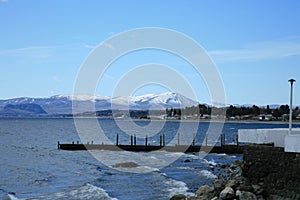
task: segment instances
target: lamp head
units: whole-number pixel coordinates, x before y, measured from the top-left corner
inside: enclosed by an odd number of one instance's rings
[[[295,82],[297,81],[295,79],[291,79],[288,81],[292,84],[291,85]]]

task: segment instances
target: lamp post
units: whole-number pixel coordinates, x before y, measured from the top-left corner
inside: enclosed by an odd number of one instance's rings
[[[297,81],[293,79],[290,79],[289,81],[291,85],[290,96],[290,109],[289,124],[289,135],[291,135],[292,131],[292,111],[293,113],[292,107],[293,91],[293,83]]]

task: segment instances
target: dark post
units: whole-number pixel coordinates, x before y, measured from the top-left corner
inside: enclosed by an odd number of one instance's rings
[[[237,147],[239,147],[239,145],[238,134],[236,137]]]
[[[160,146],[162,146],[162,135],[160,135]]]
[[[147,146],[148,142],[148,136],[146,134],[145,142],[145,146]]]
[[[134,135],[134,145],[136,145],[136,135]]]
[[[77,144],[79,144],[79,141],[77,139]]]
[[[180,133],[178,131],[178,145],[180,145]]]
[[[131,146],[133,146],[133,136],[131,134]]]
[[[57,145],[58,143],[58,149],[60,149],[60,142],[58,140]]]
[[[195,133],[193,133],[193,141],[192,145],[195,146]]]
[[[73,146],[74,145],[74,141],[72,141]]]
[[[163,134],[163,146],[165,146],[165,134]]]
[[[225,145],[225,134],[221,134],[221,146]]]
[[[117,133],[116,138],[116,144],[118,147],[119,140],[118,142],[119,138],[119,135]]]

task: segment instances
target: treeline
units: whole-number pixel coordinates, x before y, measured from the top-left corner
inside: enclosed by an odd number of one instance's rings
[[[200,104],[197,106],[187,107],[182,109],[174,108],[170,108],[166,109],[166,115],[169,117],[185,115],[196,115],[202,117],[200,116],[207,115],[211,115],[212,109],[213,109],[218,112],[215,113],[225,113],[224,109],[226,109],[226,117],[228,118],[238,116],[248,116],[271,115],[275,118],[277,119],[283,116],[284,115],[288,115],[289,113],[289,109],[290,109],[288,105],[282,105],[276,108],[271,109],[269,105],[265,107],[260,107],[256,105],[250,106],[249,107],[243,106],[236,106],[232,105],[228,107],[224,108],[217,108],[215,107],[213,108],[208,105],[204,104]],[[299,107],[296,107],[293,111],[293,117],[295,117],[299,115],[300,111]]]

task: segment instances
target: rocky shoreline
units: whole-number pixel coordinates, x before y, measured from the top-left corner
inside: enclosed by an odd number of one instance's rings
[[[243,161],[237,161],[227,168],[228,176],[227,180],[216,179],[212,186],[204,185],[197,190],[194,196],[185,197],[185,195],[179,194],[174,196],[169,200],[235,200],[233,199],[242,200],[295,200],[300,199],[300,154],[286,153],[280,148],[256,145],[249,145],[244,151],[244,156]]]

